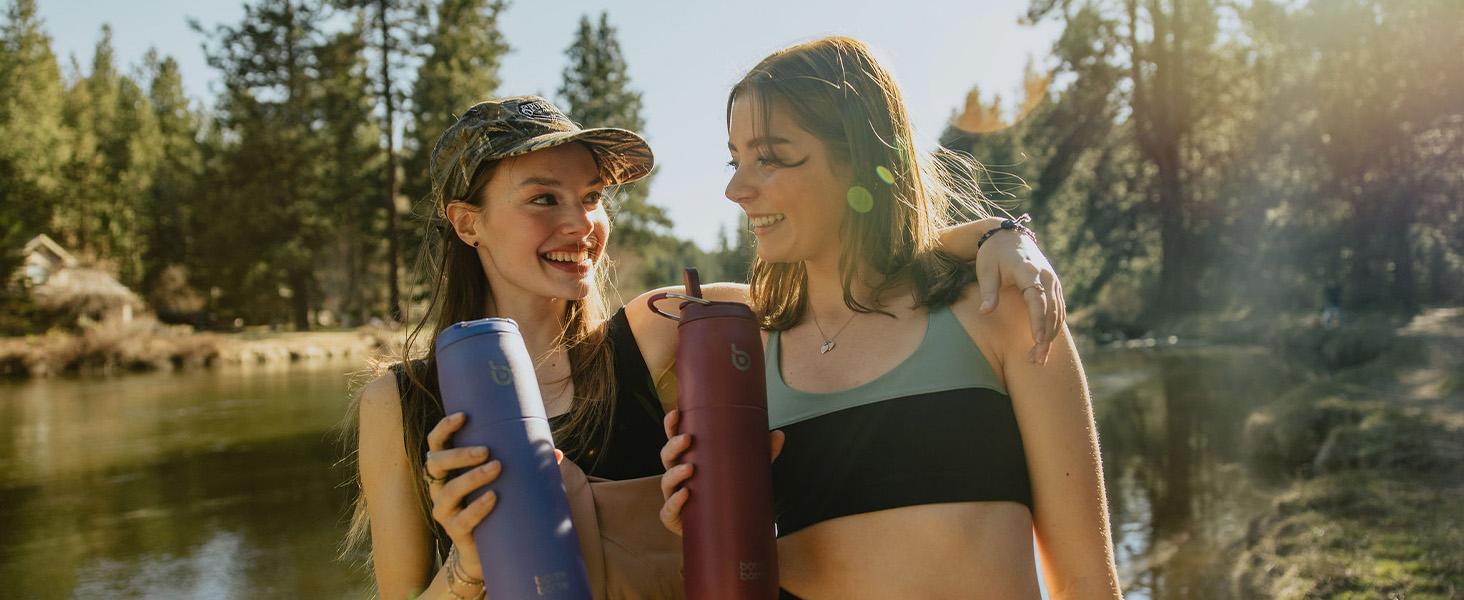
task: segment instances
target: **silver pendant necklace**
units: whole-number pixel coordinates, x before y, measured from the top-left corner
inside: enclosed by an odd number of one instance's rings
[[[825,335],[817,318],[816,312],[810,308],[809,311],[813,316],[816,328],[825,341],[820,347],[820,354],[825,354],[834,348],[836,344],[835,339],[852,321],[860,313],[856,312],[851,315],[844,325],[839,328],[832,336]]]

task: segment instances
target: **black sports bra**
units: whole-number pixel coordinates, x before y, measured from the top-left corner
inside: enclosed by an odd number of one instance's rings
[[[1022,439],[1010,399],[983,355],[947,306],[930,310],[925,338],[910,357],[874,381],[846,391],[827,394],[803,392],[789,388],[781,377],[779,332],[770,333],[766,354],[770,428],[784,430],[787,441],[772,468],[780,537],[829,519],[906,506],[954,502],[1013,501],[1032,507],[1031,489]]]
[[[606,337],[612,349],[616,396],[610,400],[613,404],[607,416],[610,422],[589,431],[590,439],[578,446],[584,450],[569,456],[587,475],[615,480],[637,478],[664,473],[658,453],[667,440],[662,425],[663,411],[650,374],[622,308],[607,321]],[[402,399],[404,424],[414,422],[425,431],[430,431],[443,416],[439,403],[420,398],[412,402],[407,401],[409,394],[420,394],[403,373],[404,364],[392,365]],[[408,364],[433,396],[439,394],[435,369],[428,369],[425,361],[418,359]],[[548,419],[556,429],[563,423],[563,415]],[[564,439],[555,439],[558,446],[569,446]],[[427,447],[424,435],[420,452],[426,453]]]

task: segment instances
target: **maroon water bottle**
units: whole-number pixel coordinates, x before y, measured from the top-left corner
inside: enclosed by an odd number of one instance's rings
[[[760,331],[753,312],[742,303],[703,300],[695,269],[687,268],[685,294],[657,294],[650,299],[652,310],[666,317],[678,318],[656,309],[655,302],[669,297],[681,299],[675,367],[681,432],[692,435],[692,444],[681,460],[694,465],[694,473],[686,484],[690,494],[682,510],[684,575],[688,600],[774,600],[779,595],[764,364]]]

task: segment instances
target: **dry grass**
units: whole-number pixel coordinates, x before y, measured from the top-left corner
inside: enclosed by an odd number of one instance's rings
[[[1278,500],[1274,512],[1253,525],[1249,547],[1235,573],[1237,596],[1244,598],[1464,598],[1464,523],[1457,517],[1464,514],[1464,489],[1454,477],[1427,477],[1374,471],[1339,474],[1301,482]]]
[[[1253,523],[1233,579],[1241,598],[1464,598],[1464,476],[1464,390],[1459,373],[1464,372],[1464,309],[1436,309],[1416,318],[1377,360],[1333,373],[1329,380],[1305,385],[1252,416],[1246,427],[1255,463],[1276,465],[1284,475],[1301,477],[1277,500],[1274,511]]]

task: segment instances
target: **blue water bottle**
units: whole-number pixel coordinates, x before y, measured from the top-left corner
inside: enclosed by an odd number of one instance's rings
[[[503,467],[496,481],[466,496],[469,503],[491,488],[499,495],[494,510],[473,529],[488,599],[544,598],[586,600],[592,598],[588,576],[571,518],[569,505],[555,456],[551,432],[531,360],[516,323],[509,319],[491,318],[457,323],[437,335],[436,346],[439,385],[446,413],[465,412],[465,423],[452,439],[455,447],[484,446]]]

